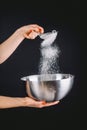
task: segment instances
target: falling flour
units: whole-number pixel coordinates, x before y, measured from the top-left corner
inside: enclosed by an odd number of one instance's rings
[[[43,39],[42,43],[41,41],[41,45],[40,49],[41,55],[39,65],[39,74],[49,74],[58,73],[59,72],[58,59],[60,51],[58,46],[57,46],[53,44],[57,36],[58,32],[55,30],[54,30],[51,32],[45,33],[40,36],[41,39]]]

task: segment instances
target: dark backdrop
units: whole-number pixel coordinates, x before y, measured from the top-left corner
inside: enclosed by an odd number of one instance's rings
[[[82,65],[81,58],[82,54],[81,50],[80,31],[80,4],[71,2],[72,3],[62,3],[57,4],[57,2],[54,4],[51,3],[47,5],[47,4],[43,2],[39,5],[35,3],[31,2],[30,4],[26,4],[22,5],[18,4],[9,5],[9,8],[6,4],[1,6],[3,6],[0,10],[0,43],[2,42],[10,36],[15,30],[23,25],[35,23],[40,25],[44,27],[45,33],[54,29],[59,31],[59,33],[56,40],[56,44],[60,47],[61,53],[59,60],[60,60],[59,65],[62,73],[70,73],[74,75],[75,75],[75,81],[72,89],[68,95],[62,100],[60,102],[58,105],[46,108],[39,109],[33,108],[14,108],[10,109],[0,110],[0,115],[1,119],[5,120],[12,120],[16,119],[26,122],[30,121],[38,124],[38,123],[42,125],[43,127],[48,125],[50,128],[50,126],[56,128],[61,121],[68,122],[72,122],[70,123],[74,125],[78,123],[77,122],[81,121],[82,112],[81,107],[81,102],[80,95],[82,75]],[[41,41],[39,37],[38,37],[33,41],[25,39],[19,46],[15,51],[5,62],[0,65],[0,95],[3,95],[17,97],[17,96],[22,97],[26,95],[25,89],[25,85],[20,79],[21,77],[32,74],[37,74],[38,72],[38,64],[40,56],[40,43]],[[68,124],[65,125],[68,127]]]

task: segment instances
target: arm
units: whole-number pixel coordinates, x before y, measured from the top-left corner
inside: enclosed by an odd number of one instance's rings
[[[25,38],[30,39],[34,39],[39,35],[37,34],[42,33],[44,32],[43,28],[35,24],[31,24],[33,25],[27,25],[22,27],[18,29],[5,41],[1,44],[0,45],[0,64],[4,62],[15,50],[19,45]],[[58,101],[51,103],[47,103],[43,101],[38,101],[31,99],[33,98],[25,97],[14,97],[0,96],[0,109],[10,108],[17,107],[33,107],[40,108],[54,105],[58,103],[60,101]]]
[[[32,25],[28,25],[21,27],[14,32],[10,37],[1,44],[0,45],[0,64],[4,62],[15,50],[19,45],[25,38],[30,39],[35,39],[36,38],[38,34],[43,33],[43,28],[38,25],[34,24],[30,24]]]
[[[54,105],[60,102],[58,101],[56,101],[51,103],[47,103],[43,101],[36,101],[31,98],[27,97],[22,98],[16,97],[17,98],[12,97],[0,96],[0,109],[10,108],[21,107],[33,107],[40,108]]]

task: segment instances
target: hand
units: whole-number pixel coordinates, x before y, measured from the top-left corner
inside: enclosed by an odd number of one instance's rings
[[[20,28],[19,31],[20,29],[22,33],[24,37],[25,38],[30,39],[34,39],[40,34],[44,32],[44,29],[40,26],[36,24],[29,24],[31,25],[27,25]]]
[[[29,97],[25,97],[25,105],[26,107],[30,107],[41,108],[50,106],[55,105],[59,103],[59,101],[51,102],[50,103],[43,101],[37,101]]]

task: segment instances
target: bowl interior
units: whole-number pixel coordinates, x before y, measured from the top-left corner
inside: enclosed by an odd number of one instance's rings
[[[32,75],[21,78],[21,80],[26,81],[26,80],[33,81],[51,81],[58,80],[62,80],[66,79],[71,78],[74,76],[70,74],[42,74],[40,75]]]

